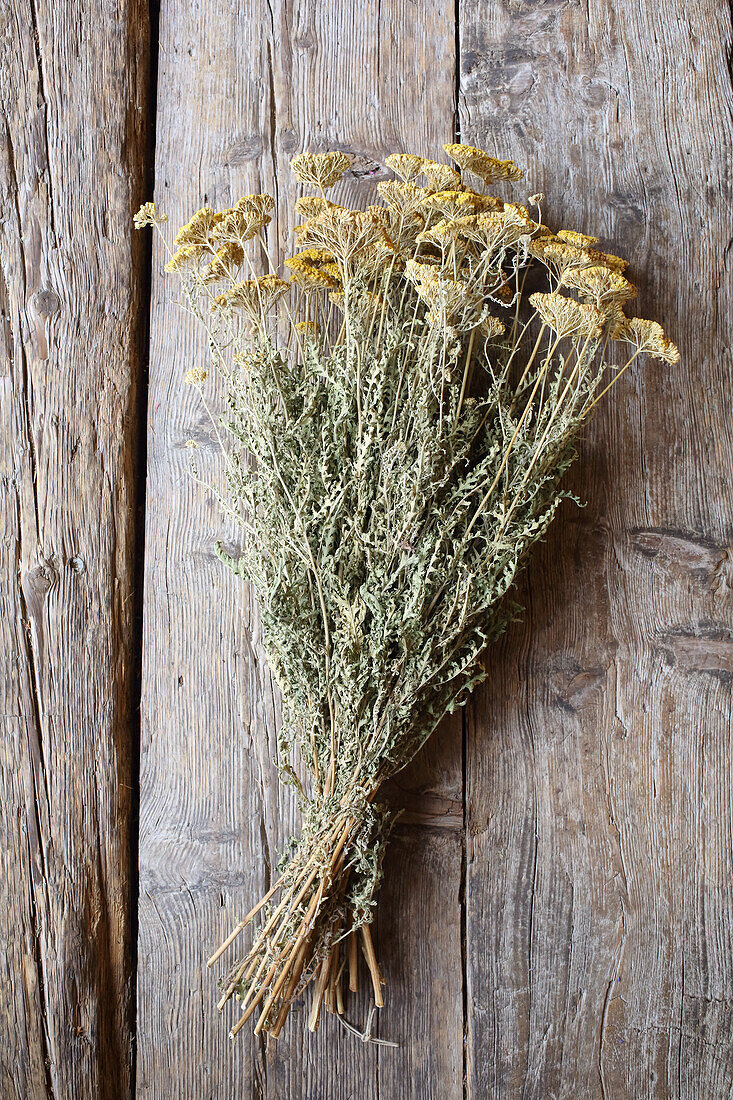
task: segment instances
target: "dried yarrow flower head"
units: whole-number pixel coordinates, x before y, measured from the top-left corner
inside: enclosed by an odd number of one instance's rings
[[[560,280],[562,285],[576,290],[582,297],[594,302],[600,308],[606,303],[623,303],[636,296],[636,288],[621,274],[605,266],[595,265],[587,267],[567,270]]]
[[[327,152],[319,154],[305,153],[296,155],[290,162],[292,170],[300,181],[323,191],[330,189],[343,175],[350,165],[351,159],[347,154],[336,152]]]
[[[461,184],[460,174],[454,169],[442,163],[424,159],[421,166],[421,175],[425,177],[429,191],[436,192],[458,188]]]
[[[208,377],[208,370],[198,367],[189,370],[184,376],[184,382],[189,385],[196,386],[202,386]]]
[[[603,331],[604,315],[592,306],[582,304],[558,292],[542,293],[537,292],[530,296],[530,301],[542,321],[558,338],[595,336],[599,338]]]
[[[370,931],[391,817],[378,798],[381,785],[411,759],[444,715],[461,705],[486,674],[485,651],[515,612],[505,597],[533,544],[544,534],[565,494],[560,479],[573,458],[580,429],[598,401],[642,352],[674,364],[680,354],[657,323],[623,313],[636,292],[619,257],[597,250],[597,238],[567,228],[554,233],[541,220],[539,194],[528,200],[538,218],[508,195],[486,194],[486,186],[508,187],[523,175],[518,167],[472,146],[445,146],[456,167],[400,151],[386,158],[397,179],[378,184],[375,203],[364,210],[348,210],[325,197],[350,164],[344,153],[299,154],[291,163],[298,179],[317,193],[298,198],[297,251],[277,270],[261,271],[273,201],[268,195],[247,195],[223,212],[204,207],[179,231],[165,268],[179,277],[188,306],[204,325],[226,401],[228,514],[241,522],[242,553],[220,558],[251,584],[259,603],[268,662],[283,695],[284,719],[278,734],[280,773],[299,793],[303,824],[265,897],[242,919],[211,958],[213,964],[250,924],[256,925],[250,946],[224,977],[220,1009],[235,995],[242,1007],[233,1035],[252,1017],[255,1031],[279,1035],[292,1004],[309,985],[314,990],[308,1026],[317,1028],[323,1007],[342,1015],[345,983],[357,987],[359,948],[364,955],[376,1005],[383,1005],[382,982]],[[212,386],[206,371],[195,365],[185,378],[200,392]],[[134,221],[161,230],[162,217],[147,203]],[[631,352],[624,361],[608,354],[616,348]]]
[[[404,182],[413,182],[421,174],[424,161],[422,157],[410,154],[402,153],[388,155],[385,161],[386,166],[392,170],[396,176]]]
[[[272,274],[231,284],[224,292],[214,298],[211,304],[213,310],[229,307],[231,309],[241,309],[254,325],[259,325],[271,312],[276,304],[290,289],[289,283]]]
[[[168,220],[166,214],[157,214],[155,202],[147,202],[141,206],[133,218],[134,227],[139,229],[149,225],[154,225],[158,223],[163,223]]]
[[[666,336],[661,326],[656,322],[637,317],[623,318],[614,334],[614,338],[627,342],[635,347],[638,352],[644,352],[655,358],[672,363],[678,362],[680,358],[679,350]]]
[[[489,185],[501,180],[519,181],[523,176],[523,171],[512,160],[499,160],[474,147],[460,144],[445,144],[444,149],[460,168],[477,176],[485,183]]]

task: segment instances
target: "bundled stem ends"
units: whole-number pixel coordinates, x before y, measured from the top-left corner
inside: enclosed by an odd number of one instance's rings
[[[325,196],[350,167],[342,153],[300,154],[291,164],[298,178],[318,193],[298,199],[300,251],[285,261],[287,281],[275,272],[256,274],[275,204],[268,195],[248,195],[226,211],[200,210],[177,235],[166,269],[179,275],[188,306],[207,331],[212,357],[225,389],[227,499],[221,501],[243,530],[242,555],[221,559],[251,583],[259,599],[268,661],[282,691],[286,717],[279,735],[280,775],[299,790],[303,829],[272,888],[211,957],[214,964],[251,922],[255,925],[251,946],[225,977],[219,1008],[235,995],[242,1005],[232,1036],[248,1022],[277,1038],[295,999],[312,985],[311,1029],[317,1028],[323,1006],[342,1015],[344,984],[356,989],[358,954],[364,957],[377,1007],[383,1003],[382,982],[370,931],[390,817],[375,800],[382,783],[408,763],[445,714],[455,709],[487,674],[483,654],[517,610],[505,596],[533,544],[542,537],[566,492],[559,487],[583,423],[598,401],[642,352],[673,363],[680,355],[657,323],[625,315],[624,306],[636,293],[619,258],[596,249],[596,240],[570,230],[551,231],[524,206],[487,194],[487,185],[522,177],[517,166],[465,145],[445,146],[456,167],[403,153],[386,158],[397,178],[377,185],[381,203],[361,212],[344,208]],[[161,229],[162,217],[147,203],[135,220]],[[207,371],[194,367],[186,378],[204,394]],[[629,349],[622,365],[609,366],[608,351],[616,346]]]

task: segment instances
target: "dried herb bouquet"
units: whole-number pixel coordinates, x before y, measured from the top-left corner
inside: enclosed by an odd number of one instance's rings
[[[226,395],[228,507],[243,529],[242,557],[221,559],[252,584],[259,600],[268,660],[284,697],[285,720],[278,738],[282,779],[297,786],[302,806],[302,833],[285,854],[276,883],[212,956],[212,964],[254,920],[253,944],[224,979],[220,1008],[235,994],[243,1008],[232,1036],[254,1015],[255,1031],[279,1035],[293,1000],[313,983],[309,1028],[317,1028],[322,1006],[343,1013],[342,982],[356,989],[359,948],[367,961],[376,1005],[382,1005],[382,982],[370,932],[390,815],[376,800],[381,784],[408,763],[438,724],[485,677],[484,652],[516,612],[505,596],[533,544],[542,537],[565,494],[558,483],[573,458],[580,428],[599,399],[642,352],[673,363],[679,354],[657,323],[624,315],[624,304],[635,295],[621,259],[596,250],[596,239],[570,230],[553,232],[543,224],[536,195],[527,207],[486,194],[486,186],[522,178],[516,165],[465,145],[446,145],[456,168],[405,153],[386,158],[397,179],[377,184],[381,204],[355,211],[330,202],[326,194],[350,166],[344,153],[300,154],[291,162],[294,173],[316,194],[298,199],[297,254],[259,276],[275,204],[269,195],[248,195],[226,210],[200,209],[179,232],[166,269],[179,275],[187,305],[204,327]],[[612,367],[605,360],[611,344],[629,348],[625,364]],[[162,226],[152,203],[137,214],[135,224]],[[194,367],[185,378],[203,390],[207,372]]]

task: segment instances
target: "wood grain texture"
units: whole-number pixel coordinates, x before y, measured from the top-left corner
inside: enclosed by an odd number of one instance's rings
[[[133,0],[100,10],[99,5],[16,1],[0,6],[0,377],[2,536],[0,547],[2,686],[0,941],[0,1094],[7,1099],[130,1097],[132,1060],[130,863],[131,843],[135,471],[140,301],[140,241],[134,241],[130,220],[142,187],[148,67],[147,8]]]
[[[137,1090],[141,1098],[263,1096],[265,1073],[261,1049],[248,1032],[233,1046],[215,1009],[216,983],[205,961],[222,936],[266,886],[267,870],[262,821],[260,769],[271,759],[272,687],[255,649],[246,594],[214,555],[216,538],[233,538],[210,494],[191,478],[188,439],[197,441],[196,462],[203,481],[218,482],[222,470],[219,452],[211,438],[211,423],[194,390],[182,383],[186,369],[207,359],[206,341],[177,303],[175,282],[163,276],[164,253],[156,240],[153,253],[145,553],[140,786]],[[238,15],[227,5],[161,4],[154,199],[177,227],[205,202],[222,207],[240,195],[266,187],[272,177],[266,141],[271,110],[264,3],[245,6]]]
[[[0,370],[2,738],[0,1096],[15,1100],[131,1097],[137,1029],[137,1093],[148,1100],[250,1097],[260,1100],[514,1100],[722,1100],[733,1095],[733,882],[731,706],[733,683],[733,461],[730,262],[733,161],[730,12],[709,0],[648,6],[639,1],[439,0],[425,8],[409,0],[282,0],[161,2],[155,198],[176,225],[205,201],[222,206],[249,190],[271,190],[282,212],[269,243],[282,254],[298,193],[286,164],[296,150],[340,148],[357,157],[336,198],[366,206],[391,150],[434,154],[452,135],[458,81],[461,137],[526,165],[530,190],[544,190],[549,221],[588,231],[631,260],[640,314],[659,318],[682,349],[681,365],[641,364],[627,374],[588,430],[569,483],[589,507],[565,507],[521,583],[526,616],[491,653],[491,677],[465,715],[465,761],[460,717],[446,724],[387,793],[406,812],[390,843],[375,932],[388,998],[371,1031],[399,1048],[360,1043],[327,1014],[316,1037],[304,1033],[309,1000],[298,1003],[280,1040],[228,1039],[205,956],[260,894],[298,814],[273,765],[280,704],[263,656],[259,619],[245,589],[214,557],[214,541],[236,542],[213,499],[188,475],[191,438],[203,481],[219,482],[222,465],[206,412],[181,377],[207,350],[162,277],[163,250],[153,252],[147,458],[136,1023],[130,884],[134,787],[135,514],[145,247],[128,220],[142,197],[149,71],[146,4],[11,0],[0,6]],[[363,1027],[370,1003],[365,985],[347,1004],[348,1020]]]
[[[184,370],[205,353],[205,344],[170,302],[176,288],[162,281],[160,250],[154,264],[150,388],[142,731],[138,1015],[138,1088],[149,1097],[243,1095],[300,1098],[395,1095],[424,1096],[421,1081],[447,1100],[462,1095],[462,997],[460,923],[461,732],[454,722],[393,789],[395,799],[430,803],[403,827],[387,869],[386,901],[399,899],[400,909],[379,924],[377,947],[388,987],[388,1007],[371,1030],[401,1043],[399,1050],[358,1042],[328,1015],[315,1038],[304,1033],[309,1003],[296,1004],[283,1036],[265,1047],[244,1032],[233,1047],[214,1007],[215,979],[203,969],[206,955],[266,887],[270,868],[298,822],[294,801],[279,785],[273,763],[279,703],[263,657],[258,617],[242,583],[228,575],[213,556],[214,540],[233,538],[207,494],[187,477],[186,438],[198,441],[197,463],[205,481],[221,477],[221,461],[202,410],[180,384]],[[415,7],[405,0],[365,9],[350,3],[255,4],[239,15],[224,1],[207,5],[206,19],[176,2],[161,7],[155,198],[176,225],[204,201],[220,206],[261,187],[276,195],[281,220],[270,228],[270,251],[281,253],[294,220],[296,186],[287,162],[300,149],[344,148],[358,158],[340,194],[351,203],[367,205],[387,154],[406,145],[428,155],[452,136],[455,92],[453,5],[436,5],[430,25],[415,24]],[[348,1004],[347,1016],[358,1026],[366,1023],[367,997],[361,993]]]
[[[530,189],[545,191],[548,221],[598,235],[610,250],[629,257],[641,315],[659,318],[681,348],[681,365],[641,364],[628,373],[589,429],[569,483],[589,507],[566,506],[529,570],[521,592],[528,614],[492,654],[492,678],[470,708],[466,759],[468,1097],[631,1099],[729,1097],[733,1088],[733,897],[731,831],[731,670],[733,642],[731,347],[731,30],[728,10],[708,1],[652,7],[637,2],[529,4],[463,0],[460,6],[461,137],[527,166]]]

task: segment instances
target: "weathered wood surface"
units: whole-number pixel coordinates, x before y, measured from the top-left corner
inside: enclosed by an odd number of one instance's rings
[[[132,0],[102,9],[96,4],[18,0],[0,5],[0,370],[2,535],[0,571],[2,682],[0,941],[0,1096],[21,1100],[131,1096],[133,958],[131,905],[133,661],[135,473],[142,271],[140,240],[132,241],[130,215],[142,193],[148,73],[147,7]]]
[[[531,188],[546,192],[548,220],[598,235],[611,250],[629,257],[641,315],[658,317],[681,347],[681,365],[641,364],[626,376],[591,426],[569,484],[590,505],[581,512],[567,505],[531,566],[523,588],[528,614],[492,655],[492,679],[470,710],[466,757],[468,1097],[656,1098],[729,1097],[733,1091],[733,852],[731,846],[731,684],[733,680],[733,538],[731,351],[731,141],[730,13],[714,3],[495,4],[466,0],[460,6],[461,137],[526,165]]]
[[[731,691],[733,681],[731,335],[731,13],[708,0],[648,7],[637,0],[531,3],[520,0],[359,4],[354,0],[161,2],[159,18],[157,110],[147,111],[147,12],[134,0],[110,6],[13,2],[0,7],[0,303],[2,358],[3,621],[2,875],[0,925],[3,960],[1,1097],[129,1097],[163,1098],[251,1097],[271,1100],[587,1098],[591,1100],[718,1100],[733,1095],[733,903]],[[342,148],[360,157],[342,195],[366,205],[390,150],[431,153],[452,136],[457,92],[459,136],[522,162],[552,221],[593,233],[631,259],[640,313],[660,318],[682,348],[681,365],[639,364],[599,412],[568,482],[590,505],[565,508],[521,584],[527,615],[492,652],[492,677],[461,719],[446,725],[390,792],[407,810],[389,851],[375,935],[388,997],[373,1030],[401,1049],[360,1044],[327,1015],[316,1037],[305,1034],[306,1004],[297,1006],[278,1043],[254,1041],[246,1027],[234,1046],[215,1010],[215,977],[204,968],[208,952],[261,891],[298,816],[272,765],[280,706],[263,657],[256,607],[214,556],[215,539],[234,540],[214,501],[188,474],[191,438],[202,480],[216,482],[222,470],[207,414],[181,376],[207,350],[162,277],[163,251],[154,247],[150,303],[141,241],[128,228],[144,182],[144,127],[156,121],[155,198],[176,225],[204,201],[221,205],[252,189],[274,191],[285,214],[270,240],[282,252],[297,193],[286,163],[298,149]],[[135,501],[147,476],[137,911],[130,865],[135,793]],[[138,337],[151,309],[146,471],[134,469],[142,367]],[[349,1005],[349,1019],[362,1025],[369,1001],[364,991]],[[129,937],[139,923],[137,964]]]
[[[377,946],[388,987],[389,1012],[373,1031],[403,1044],[401,1050],[359,1043],[328,1015],[314,1039],[304,1029],[309,1004],[296,1005],[284,1034],[267,1048],[245,1031],[233,1046],[226,1034],[236,1015],[228,1005],[224,1020],[215,1011],[215,978],[203,965],[210,951],[266,888],[270,867],[297,824],[294,801],[279,785],[273,762],[278,701],[262,655],[258,618],[242,582],[228,575],[214,555],[214,540],[235,538],[206,492],[188,476],[187,438],[197,440],[196,460],[202,480],[221,480],[221,458],[197,395],[181,384],[192,355],[206,356],[205,343],[172,302],[177,288],[162,278],[162,251],[154,255],[149,404],[142,723],[138,1012],[138,1092],[145,1097],[249,1095],[273,1097],[440,1096],[450,1100],[463,1094],[460,904],[461,818],[444,810],[462,803],[460,721],[400,783],[409,791],[433,788],[435,813],[415,817],[400,833],[390,858]],[[348,149],[360,158],[342,192],[350,202],[369,203],[385,156],[405,145],[427,154],[452,137],[455,106],[454,5],[436,4],[429,25],[415,25],[413,5],[396,0],[376,8],[331,4],[253,4],[240,11],[226,2],[207,4],[205,17],[180,2],[161,5],[156,158],[156,201],[178,225],[205,201],[221,206],[252,190],[266,189],[277,196],[282,220],[270,229],[270,251],[281,252],[294,221],[296,186],[287,162],[300,149]],[[366,1023],[366,997],[348,1007],[353,1024]]]

